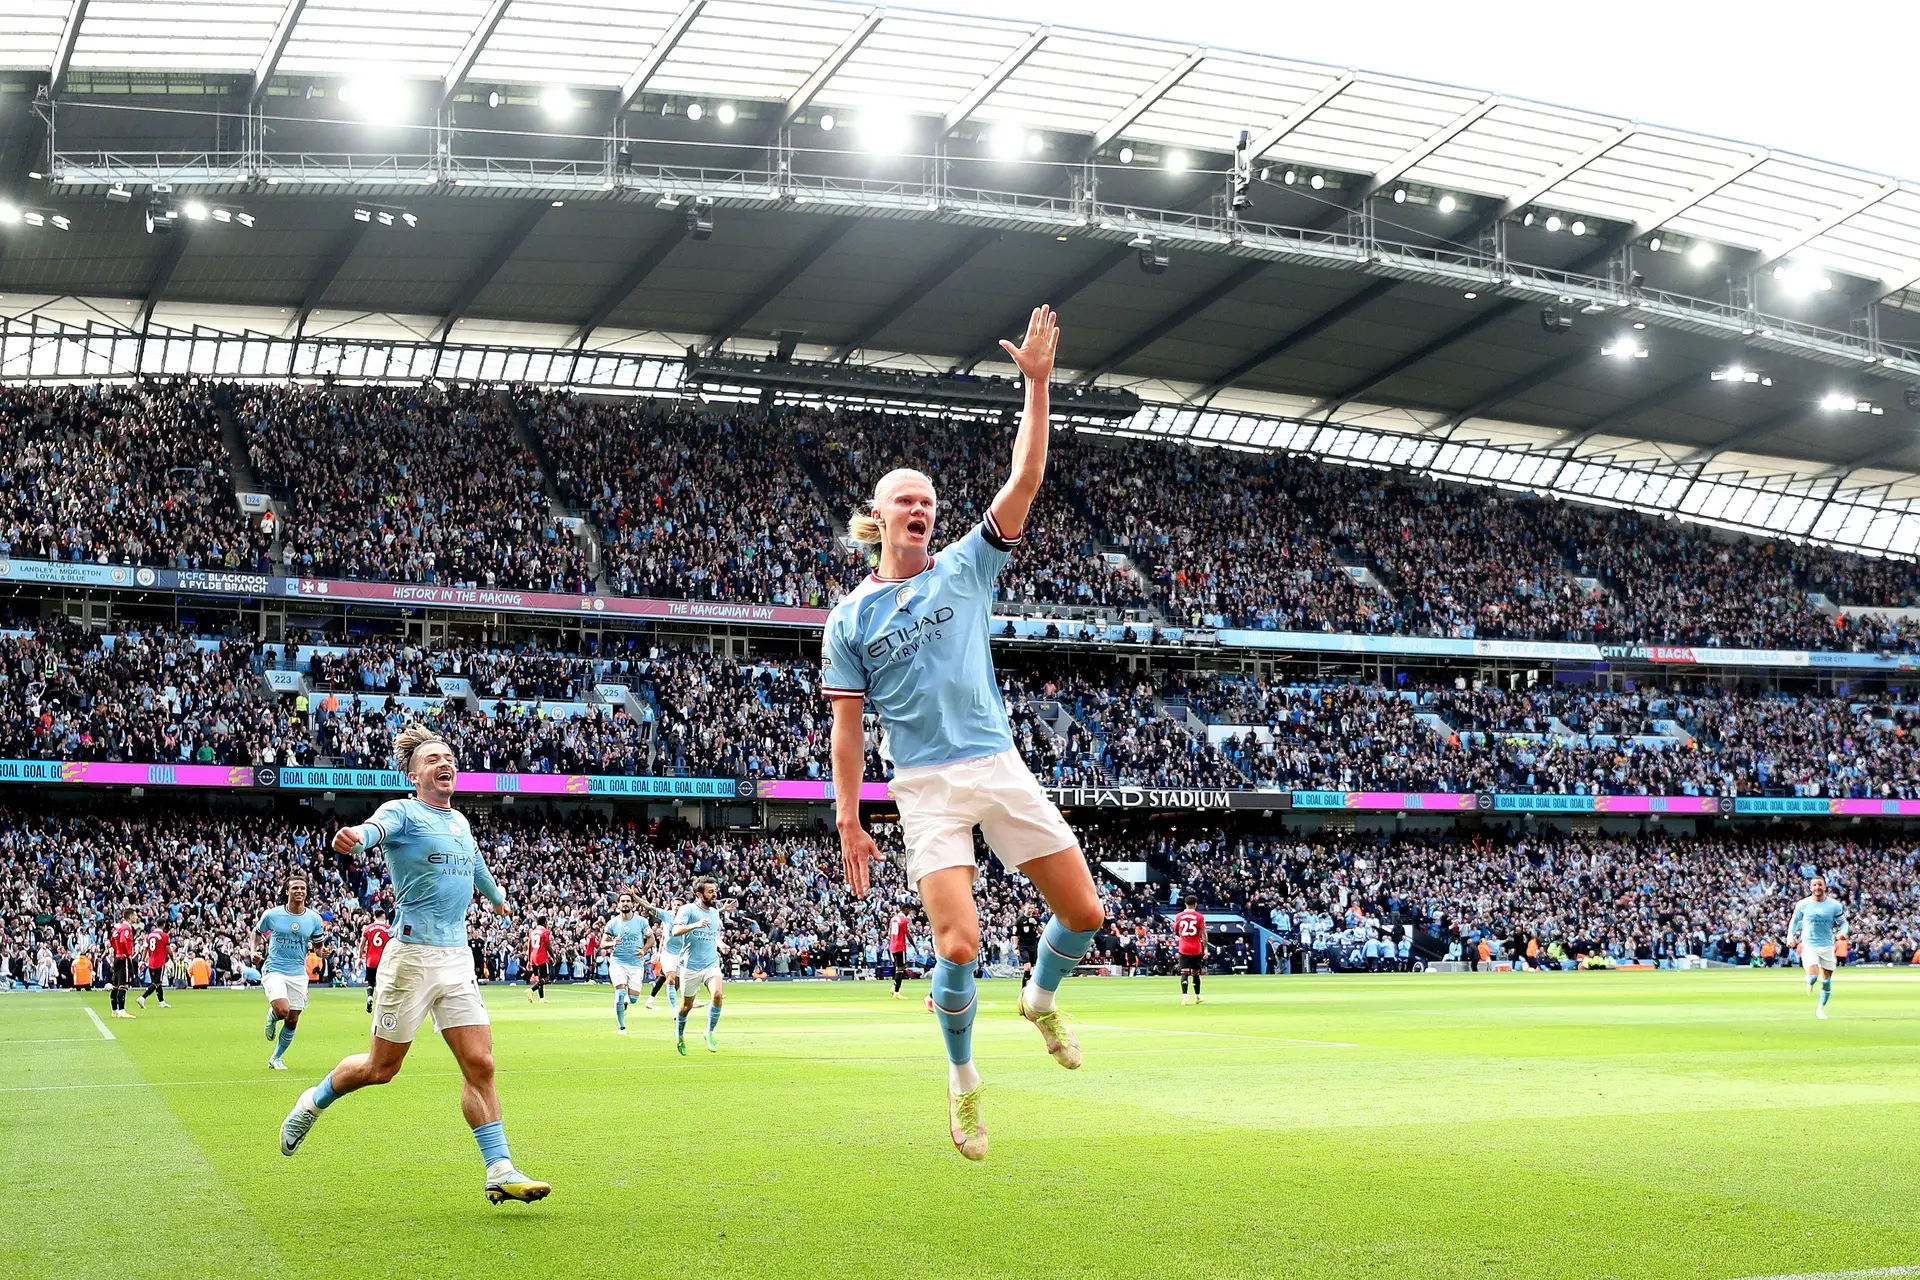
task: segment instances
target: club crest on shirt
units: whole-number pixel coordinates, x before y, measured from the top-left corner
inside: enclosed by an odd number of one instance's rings
[[[910,584],[897,589],[895,594],[896,608],[907,609],[911,603],[914,589]]]

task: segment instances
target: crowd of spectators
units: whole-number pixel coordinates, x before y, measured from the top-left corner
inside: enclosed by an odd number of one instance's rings
[[[284,568],[309,576],[826,607],[862,578],[870,559],[834,532],[892,466],[918,466],[939,486],[944,534],[957,537],[980,518],[1007,474],[1013,430],[1005,424],[844,410],[593,401],[561,393],[421,388],[235,388],[230,395],[256,477],[287,507],[278,545],[238,508],[211,387],[172,381],[135,388],[23,388],[0,395],[0,552],[19,557],[202,568]],[[1920,572],[1913,563],[1751,537],[1729,538],[1680,521],[1281,455],[1097,436],[1063,427],[1055,431],[1048,475],[1019,551],[998,582],[1002,608],[1153,612],[1172,622],[1296,630],[1768,648],[1915,649],[1920,628],[1875,611],[1920,605]],[[555,490],[598,528],[601,550],[547,511],[541,463],[519,440],[515,415],[523,415],[554,470]]]
[[[98,636],[61,619],[0,631],[0,758],[387,768],[390,737],[409,717],[428,720],[452,741],[465,768],[488,771],[788,779],[830,778],[831,707],[818,693],[817,664],[802,656],[725,657],[701,646],[654,643],[572,654],[538,646],[465,643],[433,650],[377,637],[311,649],[306,690],[274,693],[261,673],[298,664],[295,648],[146,627]],[[1890,695],[1771,694],[1687,681],[1617,690],[1557,682],[1521,687],[1258,680],[1239,673],[1144,671],[1020,655],[999,671],[1016,745],[1046,785],[1265,789],[1920,798],[1919,710]],[[889,753],[875,716],[865,718],[866,777],[889,777]],[[439,681],[452,675],[470,681],[471,693],[444,694]],[[624,686],[629,695],[598,696],[603,685]]]
[[[745,601],[824,609],[865,575],[863,559],[837,543],[828,509],[809,479],[791,428],[769,422],[759,410],[713,410],[657,403],[603,404],[552,394],[525,400],[533,425],[551,458],[563,493],[593,516],[603,538],[602,588],[620,594],[681,599]]]
[[[204,388],[194,383],[170,382],[132,388],[18,387],[0,389],[0,557],[204,570],[265,568],[270,541],[238,507],[219,423]]]
[[[1792,906],[1819,873],[1849,910],[1851,960],[1905,963],[1913,959],[1920,908],[1920,847],[1896,836],[1822,833],[1630,836],[1533,831],[1355,833],[1230,832],[1187,823],[1169,827],[1088,829],[1081,833],[1093,862],[1143,862],[1162,879],[1131,885],[1100,877],[1108,919],[1089,956],[1093,962],[1164,973],[1170,960],[1169,909],[1187,903],[1240,914],[1266,932],[1222,941],[1215,962],[1252,968],[1259,945],[1283,967],[1298,953],[1335,967],[1358,967],[1374,939],[1414,938],[1427,958],[1475,953],[1480,942],[1531,967],[1678,962],[1685,956],[1734,963],[1786,962],[1781,943]],[[359,932],[377,908],[391,913],[392,894],[379,861],[333,855],[327,837],[346,816],[293,808],[249,809],[167,796],[74,805],[28,800],[0,805],[0,984],[70,985],[75,956],[91,955],[97,975],[107,932],[125,907],[172,934],[176,962],[206,956],[218,983],[247,981],[260,914],[280,902],[290,872],[309,878],[309,901],[327,922],[322,980],[359,976]],[[622,889],[663,904],[684,901],[695,876],[712,875],[735,905],[726,922],[732,976],[796,976],[880,965],[888,921],[900,909],[914,921],[913,965],[929,963],[926,927],[894,857],[875,867],[875,891],[860,900],[848,895],[831,833],[701,830],[598,813],[468,807],[480,850],[515,907],[511,921],[472,908],[468,936],[484,978],[517,978],[528,924],[551,927],[559,976],[590,980],[598,971],[597,934]],[[1016,972],[1015,935],[1042,909],[1030,886],[986,861],[980,886],[984,963]],[[897,853],[897,831],[882,823],[875,835]]]
[[[1281,953],[1304,949],[1342,968],[1358,960],[1363,942],[1400,926],[1411,928],[1433,955],[1469,955],[1485,939],[1496,956],[1544,966],[1550,954],[1570,967],[1584,956],[1599,964],[1672,963],[1688,956],[1729,963],[1792,963],[1782,943],[1792,908],[1818,873],[1848,909],[1851,959],[1907,964],[1920,944],[1920,844],[1897,837],[1781,835],[1572,834],[1543,829],[1535,832],[1274,833],[1242,835],[1217,831],[1143,836],[1134,855],[1160,868],[1210,909],[1239,911],[1277,935]]]
[[[867,512],[876,482],[894,468],[909,467],[925,472],[934,483],[938,505],[936,542],[958,538],[982,521],[1011,467],[1012,431],[999,426],[965,421],[934,423],[906,416],[845,412],[804,414],[792,424],[801,447],[815,467],[841,520],[854,510]],[[1074,500],[1076,468],[1087,455],[1065,434],[1054,437],[1049,456],[1050,483],[1043,487],[1030,510],[1017,551],[997,582],[998,598],[1004,608],[1047,605],[1109,610],[1145,609],[1149,603],[1146,588],[1125,566],[1101,552],[1095,530]]]
[[[588,549],[572,532],[548,518],[539,464],[516,439],[510,406],[485,390],[443,392],[429,388],[368,387],[354,392],[286,386],[247,394],[236,409],[256,475],[290,510],[280,543],[287,571],[307,576],[576,593],[594,588]]]

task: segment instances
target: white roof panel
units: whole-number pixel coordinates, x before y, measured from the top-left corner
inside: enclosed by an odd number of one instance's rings
[[[1229,53],[1211,53],[1124,131],[1127,138],[1184,146],[1220,149],[1231,146],[1240,129],[1250,129],[1256,137],[1279,124],[1344,74],[1337,69]]]
[[[1920,271],[1920,190],[1905,187],[1805,245],[1797,256],[1815,259],[1866,278],[1887,281],[1905,280]]]
[[[1414,166],[1404,175],[1411,181],[1504,199],[1527,189],[1620,131],[1625,121],[1528,103],[1503,102]]]
[[[1861,173],[1792,156],[1771,156],[1760,165],[1669,223],[1674,231],[1756,250],[1805,232],[1883,184]]]
[[[1192,48],[1165,42],[1055,30],[1012,75],[982,101],[971,118],[989,122],[1006,121],[1072,132],[1091,133],[1111,120],[1188,56]]]
[[[266,48],[285,7],[275,0],[91,0],[75,46],[72,67],[81,69],[100,68],[151,71],[215,71],[251,74]]]
[[[346,75],[358,68],[380,67],[405,76],[444,78],[472,34],[479,28],[489,6],[484,0],[308,0],[279,64],[280,73]]]
[[[1539,203],[1572,212],[1591,213],[1633,224],[1716,182],[1732,168],[1751,157],[1753,149],[1735,143],[1661,131],[1641,131],[1539,197]]]
[[[582,87],[619,88],[640,65],[682,7],[681,0],[513,0],[469,75],[474,80],[532,84],[564,84]]]
[[[942,116],[956,106],[1030,36],[1033,26],[980,19],[889,10],[885,18],[828,82],[814,101],[824,105],[853,106],[884,104],[898,111]]]
[[[1270,154],[1350,172],[1371,173],[1382,170],[1484,101],[1485,95],[1466,90],[1402,80],[1363,76],[1291,132]]]
[[[0,0],[0,69],[46,71],[51,67],[70,7],[64,0]]]
[[[853,5],[800,4],[791,0],[754,0],[711,0],[646,86],[649,92],[692,94],[783,101],[791,96],[859,24],[866,11]]]

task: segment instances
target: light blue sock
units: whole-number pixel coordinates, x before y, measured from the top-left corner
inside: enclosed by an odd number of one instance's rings
[[[281,1059],[295,1037],[296,1028],[291,1025],[283,1025],[278,1033],[277,1046],[273,1056]]]
[[[946,1032],[946,1048],[950,1063],[957,1066],[972,1063],[971,1031],[976,1011],[976,990],[972,964],[958,964],[937,955],[931,985],[931,996],[936,1017]]]
[[[616,992],[615,1008],[617,1021],[619,1028],[625,1030],[625,1010],[629,1002],[627,993],[623,988]]]
[[[1819,974],[1817,972],[1809,974],[1808,984],[1809,990],[1813,987],[1819,979]]]
[[[708,1030],[708,1035],[712,1035],[716,1027],[721,1015],[721,1007],[718,1005],[709,1005]]]
[[[1049,919],[1043,931],[1040,947],[1033,966],[1032,980],[1035,986],[1044,991],[1056,991],[1063,979],[1088,952],[1096,931],[1074,931],[1066,929],[1056,917]]]
[[[1831,996],[1832,984],[1831,978],[1823,978],[1821,981],[1821,992],[1819,1004],[1824,1007],[1828,1002]]]
[[[683,1040],[686,1024],[686,1014],[676,1014],[677,1036]]]
[[[510,1156],[501,1121],[495,1121],[476,1127],[472,1131],[486,1165],[490,1167],[497,1161],[510,1161]]]
[[[333,1088],[330,1071],[314,1089],[314,1105],[317,1110],[324,1110],[334,1102],[341,1095]]]

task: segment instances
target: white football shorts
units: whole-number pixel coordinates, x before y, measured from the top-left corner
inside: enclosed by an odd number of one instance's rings
[[[630,991],[639,991],[650,987],[650,977],[644,962],[629,963],[613,959],[609,964],[609,973],[611,984],[617,987],[624,986]]]
[[[308,1004],[308,992],[309,980],[305,974],[295,975],[267,972],[263,972],[261,976],[263,990],[270,1004],[277,1000],[285,1000],[289,1010],[304,1010]]]
[[[978,825],[989,847],[1007,869],[1075,846],[1079,843],[1056,805],[1048,798],[1016,750],[934,766],[898,768],[891,786],[899,808],[902,833],[908,852],[906,871],[910,888],[929,872],[956,866],[976,867],[971,829]]]
[[[1817,968],[1832,970],[1837,968],[1835,945],[1829,944],[1823,947],[1802,940],[1800,944],[1800,955],[1803,966],[1809,969]]]
[[[490,1019],[477,987],[471,950],[466,947],[439,947],[395,940],[389,944],[379,968],[374,1000],[373,1032],[377,1037],[396,1043],[411,1043],[423,1021],[431,1015],[438,1032],[469,1025],[489,1025]]]

